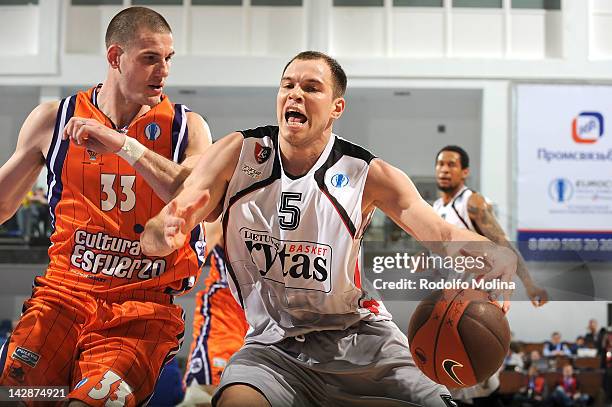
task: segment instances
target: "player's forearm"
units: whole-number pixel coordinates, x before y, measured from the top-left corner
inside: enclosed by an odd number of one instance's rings
[[[488,239],[469,230],[458,228],[446,222],[440,218],[428,207],[427,210],[429,217],[429,226],[426,230],[428,235],[427,240],[424,242],[429,249],[443,256],[452,256],[459,255],[461,250],[468,244],[472,242],[478,242],[477,246],[472,245],[469,247],[480,249],[485,249],[485,245],[494,245]],[[433,212],[433,216],[428,212]]]
[[[524,260],[521,255],[516,249],[509,245],[510,248],[516,253],[518,266],[517,269],[517,274],[524,286],[528,288],[534,284],[534,282],[529,272]]]
[[[0,168],[0,190],[2,190],[2,194],[0,194],[0,223],[3,223],[12,217],[19,208],[23,199],[31,188],[35,181],[42,167],[42,161],[33,164],[27,169],[20,165],[20,160],[25,161],[22,154],[16,153],[9,159],[9,161]]]
[[[166,203],[170,201],[189,174],[191,170],[167,159],[147,149],[140,159],[133,165],[135,170],[141,175],[161,199]]]

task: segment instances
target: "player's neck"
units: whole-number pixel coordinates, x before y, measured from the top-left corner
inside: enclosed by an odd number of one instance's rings
[[[444,205],[447,205],[459,192],[461,190],[466,186],[462,183],[452,190],[447,192],[446,191],[442,191],[442,198]]]
[[[128,127],[133,120],[150,109],[149,107],[133,103],[126,98],[118,91],[118,87],[106,83],[98,90],[97,103],[98,107],[113,123],[118,129]]]
[[[323,152],[331,136],[331,129],[324,133],[323,137],[317,137],[316,139],[297,143],[289,141],[282,136],[279,137],[279,142],[281,158],[284,171],[292,176],[298,177],[307,173],[315,164]]]

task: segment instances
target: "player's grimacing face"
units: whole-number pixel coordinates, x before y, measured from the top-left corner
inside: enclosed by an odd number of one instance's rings
[[[125,95],[131,99],[130,101],[139,104],[153,106],[160,102],[160,98],[170,69],[171,59],[174,54],[172,33],[156,33],[146,30],[141,30],[126,48],[122,56],[120,65],[122,81],[122,86]]]
[[[469,170],[461,167],[461,159],[459,153],[452,151],[442,151],[437,157],[435,169],[436,181],[438,187],[441,191],[448,192],[452,191],[462,184],[469,173]]]
[[[344,105],[344,99],[334,97],[334,85],[331,71],[324,60],[295,60],[287,68],[283,74],[277,96],[277,118],[282,134],[292,137],[302,133],[319,134],[329,127],[333,119],[339,117],[337,104],[338,100],[342,100],[340,115]]]

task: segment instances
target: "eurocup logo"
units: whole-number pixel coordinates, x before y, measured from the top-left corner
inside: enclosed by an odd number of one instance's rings
[[[553,179],[549,185],[549,195],[554,202],[563,203],[569,201],[572,197],[574,192],[574,188],[572,184],[568,179],[562,178],[556,178],[558,179]]]
[[[154,122],[148,124],[145,128],[145,135],[149,140],[154,141],[158,139],[161,134],[161,130],[158,124]]]
[[[345,174],[339,173],[337,174],[336,174],[331,178],[331,182],[333,186],[337,188],[341,188],[348,185],[349,181],[349,178]]]
[[[604,130],[604,122],[603,115],[598,112],[582,112],[572,120],[572,138],[577,143],[582,143],[591,144],[596,142],[603,136]]]

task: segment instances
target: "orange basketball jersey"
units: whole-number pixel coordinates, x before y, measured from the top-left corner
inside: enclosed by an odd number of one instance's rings
[[[49,267],[42,281],[49,285],[93,293],[118,293],[136,289],[153,289],[176,295],[192,287],[199,272],[204,249],[200,228],[196,228],[183,248],[163,258],[147,258],[141,254],[139,236],[148,220],[160,212],[165,204],[139,174],[126,161],[114,154],[98,154],[61,137],[65,125],[71,117],[94,118],[112,129],[114,125],[97,106],[97,87],[61,100],[52,141],[47,157],[49,200],[53,231],[49,251]],[[136,139],[150,150],[176,162],[182,162],[188,141],[187,114],[188,110],[185,106],[171,103],[165,95],[161,102],[146,113],[135,119],[127,128],[118,130]]]

